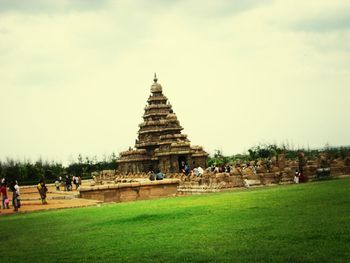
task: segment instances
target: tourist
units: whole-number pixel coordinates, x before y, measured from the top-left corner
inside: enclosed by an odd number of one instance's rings
[[[198,177],[202,175],[204,172],[204,170],[199,166],[193,169],[194,175]]]
[[[193,171],[197,168],[193,168],[195,169],[191,169],[190,174],[190,178],[193,178],[195,174],[195,171]]]
[[[39,192],[42,203],[43,204],[47,204],[46,198],[46,194],[48,190],[46,186],[44,181],[42,180],[40,180],[39,185],[38,183],[37,188]]]
[[[152,170],[150,170],[147,175],[148,175],[148,179],[150,179],[152,181],[156,180],[156,175],[154,171]]]
[[[256,177],[257,175],[256,165],[253,165],[252,168],[253,173]]]
[[[12,198],[12,203],[15,212],[18,212],[18,207],[19,209],[21,205],[20,200],[20,189],[17,181],[13,181],[11,184],[10,189],[13,193]]]
[[[269,173],[272,165],[272,160],[269,158],[267,161],[266,165],[267,169],[268,174]]]
[[[58,179],[60,183],[60,187],[63,187],[63,190],[67,189],[65,187],[65,182],[63,177],[61,176],[60,175]]]
[[[151,172],[150,170],[148,174],[149,176],[149,180],[154,181],[156,178],[156,176],[153,170],[151,170]]]
[[[219,173],[219,167],[215,165],[214,168],[214,173]]]
[[[72,189],[72,182],[71,178],[67,175],[66,174],[66,179],[65,183],[66,191],[71,191]]]
[[[180,166],[180,170],[184,172],[185,166],[186,165],[185,161],[182,160]]]
[[[1,179],[1,185],[4,184],[6,184],[6,178],[5,177]]]
[[[299,182],[299,176],[300,174],[298,170],[296,170],[294,176],[294,183],[298,184]]]
[[[189,165],[187,164],[185,164],[185,166],[184,171],[186,176],[188,176],[189,175],[191,170]]]
[[[5,209],[5,208],[9,209],[9,201],[7,188],[6,183],[2,183],[0,188],[2,199],[2,208]]]
[[[302,183],[306,181],[306,179],[303,172],[301,170],[299,173],[299,183]]]
[[[61,184],[58,178],[55,182],[56,191],[60,191],[60,186]]]
[[[76,187],[75,191],[76,190],[77,190],[79,186],[79,177],[77,176],[75,176],[73,180],[74,183]]]
[[[198,175],[196,176],[199,176],[203,175],[204,171],[202,167],[200,166],[197,167]]]
[[[156,180],[163,180],[164,178],[164,174],[162,172],[158,172],[156,175]]]

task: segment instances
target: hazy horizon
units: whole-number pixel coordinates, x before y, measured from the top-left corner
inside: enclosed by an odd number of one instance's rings
[[[332,146],[350,146],[350,112],[347,107],[350,96],[350,17],[350,2],[344,0],[326,1],[275,1],[269,0],[221,1],[99,1],[67,0],[55,1],[33,0],[0,0],[0,117],[0,161],[9,158],[35,160],[39,158],[66,163],[80,155],[89,157],[115,154],[133,147],[155,72],[184,130],[193,145],[200,145],[211,154],[218,148],[226,155],[242,153],[259,143],[288,144],[297,148],[321,148],[328,144]]]

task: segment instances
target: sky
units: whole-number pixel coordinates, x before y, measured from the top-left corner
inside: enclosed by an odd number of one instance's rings
[[[69,163],[79,155],[100,157],[125,150],[134,145],[155,72],[184,130],[193,145],[200,145],[211,154],[218,148],[226,155],[243,153],[253,146],[266,143],[286,144],[293,148],[350,145],[350,112],[348,108],[350,96],[350,1],[344,0],[275,0],[218,0],[214,1],[194,0],[163,1],[159,0],[120,1],[96,0],[0,0],[0,160],[10,158],[35,160],[39,158]]]

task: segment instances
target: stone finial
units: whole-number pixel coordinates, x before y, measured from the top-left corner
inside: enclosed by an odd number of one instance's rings
[[[155,72],[154,74],[154,79],[153,79],[155,84],[156,82],[157,84],[157,80],[158,80]]]

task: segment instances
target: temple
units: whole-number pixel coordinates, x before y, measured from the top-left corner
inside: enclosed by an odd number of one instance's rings
[[[159,171],[165,173],[179,173],[184,167],[186,163],[192,168],[200,166],[205,169],[208,155],[201,146],[191,146],[186,134],[180,133],[183,129],[180,124],[175,114],[172,109],[172,106],[162,92],[162,86],[159,84],[155,73],[154,82],[151,86],[151,95],[149,96],[143,117],[143,122],[139,125],[138,138],[135,144],[135,148],[121,153],[118,161],[118,170],[123,173],[139,173],[151,171]]]

